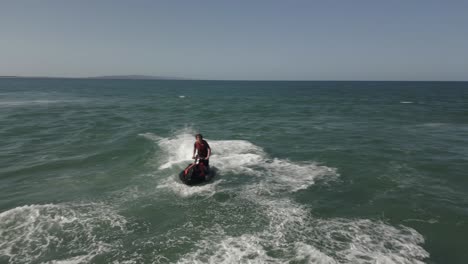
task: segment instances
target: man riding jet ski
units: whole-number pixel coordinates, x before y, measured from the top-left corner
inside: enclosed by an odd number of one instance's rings
[[[204,137],[200,134],[195,134],[196,141],[194,144],[193,156],[192,158],[196,161],[193,163],[188,165],[179,175],[180,180],[184,183],[188,185],[192,185],[198,183],[211,180],[212,174],[209,165],[209,158],[211,154],[211,149],[207,141],[202,138]],[[194,154],[197,153],[197,155]]]

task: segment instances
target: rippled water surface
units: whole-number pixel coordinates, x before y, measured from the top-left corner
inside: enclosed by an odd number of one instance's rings
[[[468,263],[468,252],[468,83],[430,82],[253,82],[33,79],[0,79],[0,263]],[[194,141],[193,134],[202,132],[214,151],[209,164],[218,172],[211,183],[192,187],[184,186],[176,176],[189,162]]]

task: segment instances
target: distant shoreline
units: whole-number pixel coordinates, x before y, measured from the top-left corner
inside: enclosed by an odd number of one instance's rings
[[[102,76],[80,77],[64,77],[42,76],[17,76],[11,75],[13,76],[0,76],[0,79],[6,79],[11,78],[11,79],[15,78],[20,79],[24,78],[25,79],[107,79],[130,80],[192,80],[190,79],[175,77],[161,77],[157,76],[135,75],[116,75]]]
[[[222,81],[237,82],[468,82],[468,80],[260,80],[240,80],[218,79],[195,79],[175,77],[160,77],[156,76],[136,75],[117,75],[105,76],[83,77],[64,77],[42,76],[9,76],[0,76],[0,79],[68,79],[91,80],[151,80],[174,81],[217,81],[224,82]]]

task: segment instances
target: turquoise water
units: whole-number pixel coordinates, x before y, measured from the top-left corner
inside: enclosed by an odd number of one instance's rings
[[[467,263],[468,257],[468,83],[432,82],[258,82],[26,79],[0,79],[0,263]],[[193,134],[202,132],[214,151],[210,164],[217,169],[217,175],[211,184],[191,187],[180,184],[177,173],[189,163],[194,140]]]

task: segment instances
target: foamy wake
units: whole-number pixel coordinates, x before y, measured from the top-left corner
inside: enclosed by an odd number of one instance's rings
[[[103,204],[90,203],[88,204],[51,204],[22,206],[0,213],[0,257],[7,258],[9,263],[89,263],[95,256],[112,250],[118,243],[117,237],[127,233],[125,219]],[[61,256],[62,252],[67,252],[66,257]]]
[[[168,189],[172,191],[179,196],[184,197],[188,197],[196,195],[202,195],[207,197],[211,197],[216,193],[216,189],[219,184],[222,183],[222,180],[217,180],[209,184],[202,185],[196,186],[188,186],[184,184],[172,177],[163,180],[156,188],[159,189],[163,188]]]
[[[65,100],[61,99],[63,100],[34,100],[14,101],[0,101],[0,108],[3,107],[15,107],[34,106],[45,106],[55,104],[73,103],[77,103],[84,102],[83,100]]]
[[[312,162],[301,163],[297,163],[282,159],[270,159],[262,148],[244,140],[208,140],[213,152],[210,161],[210,165],[215,168],[222,174],[229,173],[243,175],[247,177],[257,177],[267,188],[259,188],[269,192],[287,191],[294,192],[306,188],[315,183],[315,180],[321,177],[327,177],[332,178],[338,175],[335,169],[318,165]],[[162,151],[161,157],[162,163],[158,165],[160,170],[167,169],[173,167],[182,168],[191,162],[191,155],[193,151],[193,147],[194,139],[193,134],[183,133],[177,135],[173,137],[165,138],[149,133],[139,135],[156,142]],[[169,187],[183,196],[188,196],[190,192],[196,193],[200,192],[207,193],[207,188],[211,188],[214,186],[204,186],[199,188],[189,187],[179,183],[175,176],[163,181],[159,187]]]
[[[337,218],[329,219],[314,218],[307,209],[289,200],[260,200],[259,205],[263,208],[262,213],[267,215],[270,220],[269,225],[261,232],[236,236],[226,236],[221,233],[210,236],[198,243],[194,251],[183,256],[177,263],[309,263],[392,263],[407,264],[422,263],[429,255],[419,244],[424,242],[423,237],[413,229],[402,226],[397,228],[386,224],[365,219],[354,220]]]
[[[256,205],[256,213],[269,222],[261,231],[242,234],[238,236],[229,235],[222,229],[209,234],[202,241],[197,241],[193,250],[180,258],[177,263],[352,263],[421,263],[429,254],[420,246],[424,241],[423,237],[413,229],[402,226],[395,227],[382,222],[363,219],[343,219],[339,218],[325,219],[314,217],[308,208],[296,202],[286,194],[311,187],[318,179],[332,179],[338,177],[336,169],[310,162],[293,162],[283,159],[270,159],[262,148],[244,140],[209,140],[213,153],[210,163],[219,170],[220,180],[224,174],[245,176],[245,184],[231,186],[220,181],[199,187],[189,187],[179,183],[175,176],[162,180],[158,188],[168,188],[183,197],[201,194],[211,195],[217,192],[217,186],[223,186],[223,192],[235,193],[233,204],[246,204],[242,200]],[[184,132],[169,138],[164,138],[151,134],[141,135],[154,141],[160,148],[165,159],[159,166],[159,170],[165,170],[173,167],[182,168],[189,162],[193,146],[193,133]],[[234,214],[224,216],[234,218]],[[230,179],[223,179],[228,183]]]

